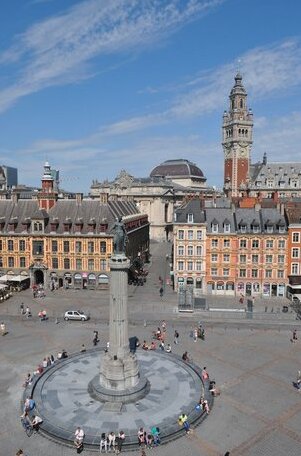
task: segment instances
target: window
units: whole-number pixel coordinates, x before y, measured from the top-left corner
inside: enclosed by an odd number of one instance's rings
[[[2,251],[3,245],[2,240],[0,240],[0,251]]]
[[[187,264],[187,269],[188,271],[192,271],[193,269],[193,262],[192,261],[188,261]]]
[[[246,248],[247,246],[247,241],[245,239],[241,239],[240,242],[240,248]]]
[[[8,257],[8,267],[10,268],[14,268],[14,257]]]
[[[295,258],[299,258],[299,248],[293,248],[292,251],[292,257]]]
[[[223,261],[225,262],[229,262],[230,260],[230,255],[228,254],[224,254],[223,257]]]
[[[58,269],[58,259],[57,257],[53,257],[52,260],[52,269]]]
[[[4,258],[0,257],[0,267],[3,267],[3,259]]]
[[[230,231],[230,224],[225,224],[224,227],[224,231],[225,233],[229,233]]]
[[[239,269],[239,277],[242,278],[246,277],[246,269]]]
[[[240,263],[246,263],[246,255],[240,255],[240,259],[239,257]]]
[[[298,232],[293,232],[292,235],[292,242],[295,243],[299,243],[300,241],[300,233]]]
[[[267,225],[267,231],[268,233],[272,233],[273,231],[273,225]]]
[[[193,214],[187,214],[187,222],[189,223],[193,223],[194,219]]]
[[[252,242],[252,248],[255,249],[259,248],[259,240],[257,239],[253,239]]]
[[[211,268],[211,275],[213,276],[217,276],[217,268]]]
[[[39,232],[43,231],[43,224],[40,222],[34,222],[33,227],[33,231],[35,232]]]
[[[259,256],[257,254],[253,254],[252,257],[252,263],[258,263]]]
[[[52,240],[52,244],[51,242],[52,248],[52,253],[56,253],[58,250],[58,244],[57,240]]]
[[[259,225],[253,225],[253,233],[258,233],[259,231]]]
[[[88,269],[89,271],[93,271],[94,269],[94,259],[88,259]]]
[[[81,253],[82,251],[82,242],[80,241],[76,241],[75,246],[75,252],[77,253]]]
[[[70,245],[69,241],[64,241],[63,244],[63,249],[64,253],[69,253],[70,249]],[[66,267],[65,269],[67,269]]]
[[[224,248],[229,248],[230,246],[230,240],[228,239],[224,239],[223,246],[224,244]]]
[[[197,261],[196,264],[196,269],[197,271],[201,271],[202,269],[202,262],[201,261]]]
[[[188,240],[193,240],[193,230],[188,230]]]
[[[270,269],[266,269],[265,274],[265,278],[272,278],[272,270]]]
[[[229,268],[224,268],[223,271],[223,276],[229,276],[229,272],[230,272]]]
[[[218,225],[219,224],[216,223],[212,224],[212,231],[213,233],[217,233],[218,231]]]
[[[212,239],[211,244],[212,248],[214,248],[218,247],[218,239]]]
[[[291,268],[291,274],[294,275],[298,275],[299,273],[299,264],[297,263],[292,263]]]
[[[68,258],[64,258],[64,269],[70,269],[70,259]]]
[[[278,255],[278,263],[284,263],[285,261],[285,255]]]
[[[273,240],[267,240],[266,243],[266,248],[273,248]]]
[[[201,230],[197,230],[197,240],[201,240],[202,238],[202,231]]]
[[[89,254],[94,253],[94,241],[88,241],[88,252]]]
[[[24,250],[25,252],[25,240],[20,240],[19,243],[19,251],[23,252]]]
[[[26,266],[26,258],[24,257],[20,257],[20,268],[25,268]]]
[[[100,269],[102,270],[106,270],[107,264],[106,260],[105,259],[101,259],[103,260],[100,260]]]
[[[179,271],[183,271],[184,269],[184,262],[183,261],[179,261],[178,264],[178,269]]]
[[[14,241],[12,240],[8,240],[8,245],[7,243],[8,247],[8,251],[13,251],[14,249]]]
[[[196,248],[196,252],[197,256],[202,256],[202,246],[197,246]]]
[[[272,263],[273,261],[273,255],[266,255],[266,263]]]
[[[258,270],[256,269],[252,269],[251,274],[252,278],[258,278]]]
[[[100,244],[100,253],[106,253],[106,243],[105,241],[101,241]]]
[[[187,254],[190,256],[194,255],[193,254],[193,246],[189,245],[187,249]]]
[[[279,228],[279,233],[284,233],[285,231],[285,226],[284,225],[280,225]]]
[[[183,256],[184,254],[184,246],[178,246],[178,254],[179,256]]]
[[[285,247],[285,240],[279,240],[278,243],[278,248],[280,249],[284,249]]]
[[[211,257],[211,261],[213,262],[217,262],[218,258],[218,255],[216,254],[212,254]]]
[[[76,258],[76,270],[82,270],[82,259],[78,258]]]
[[[284,278],[284,270],[278,270],[277,273],[277,278]]]
[[[178,239],[183,240],[184,238],[184,230],[179,230],[178,233]]]
[[[246,233],[246,229],[247,229],[246,225],[241,225],[240,228],[241,233]]]
[[[44,242],[41,240],[36,240],[38,241],[33,241],[32,245],[33,247],[33,255],[43,255],[44,251]]]

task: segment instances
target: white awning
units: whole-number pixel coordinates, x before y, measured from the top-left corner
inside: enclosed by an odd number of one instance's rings
[[[13,282],[23,282],[25,280],[29,279],[29,276],[18,275],[16,276],[7,276],[10,278],[6,279]]]
[[[6,274],[0,277],[0,282],[7,282],[7,280],[11,277],[13,277]]]

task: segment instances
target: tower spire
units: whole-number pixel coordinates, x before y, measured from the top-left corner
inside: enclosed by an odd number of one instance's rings
[[[234,85],[230,91],[229,100],[229,110],[224,112],[223,118],[222,135],[223,136],[222,143],[224,154],[224,185],[228,192],[232,196],[240,196],[240,188],[244,188],[248,180],[250,164],[250,153],[252,144],[253,116],[252,111],[247,106],[247,93],[242,82],[242,76],[240,72],[237,72]]]

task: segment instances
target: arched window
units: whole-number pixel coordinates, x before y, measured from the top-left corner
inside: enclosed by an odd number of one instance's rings
[[[240,99],[240,108],[243,108],[243,99]]]
[[[231,105],[232,107],[233,110],[235,106],[234,100],[233,99]]]

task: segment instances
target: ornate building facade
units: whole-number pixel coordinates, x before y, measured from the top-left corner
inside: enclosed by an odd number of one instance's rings
[[[77,194],[75,199],[58,199],[54,186],[49,164],[45,163],[42,181],[42,188],[35,200],[21,200],[15,192],[11,200],[0,200],[0,271],[2,275],[12,276],[29,277],[31,284],[56,284],[62,286],[80,288],[102,288],[108,285],[110,274],[108,261],[112,253],[112,246],[113,234],[111,230],[117,218],[122,217],[128,234],[127,255],[132,261],[138,256],[143,257],[148,254],[149,242],[149,225],[147,215],[141,214],[133,202],[104,202],[100,200],[83,199],[82,194]]]
[[[207,294],[261,296],[284,296],[287,282],[288,260],[288,234],[287,225],[284,215],[276,208],[265,208],[257,204],[251,208],[230,206],[229,201],[224,207],[216,205],[211,207],[201,206],[199,201],[189,203],[176,212],[174,251],[174,281],[176,291],[181,287],[192,287],[196,296],[202,293]],[[202,278],[202,287],[197,286],[198,276]],[[179,221],[186,220],[185,224],[177,221],[179,216]],[[196,251],[200,256],[195,257]]]
[[[188,160],[180,159],[176,160],[168,160],[153,169],[149,177],[143,178],[135,178],[123,170],[112,183],[107,181],[102,182],[94,181],[91,186],[90,191],[91,198],[103,198],[109,201],[134,201],[142,212],[148,215],[150,226],[150,238],[157,241],[164,241],[168,240],[172,237],[173,223],[173,214],[175,209],[180,206],[183,201],[189,197],[193,196],[202,195],[207,198],[212,198],[217,192],[212,188],[206,187],[206,179],[201,169]]]

